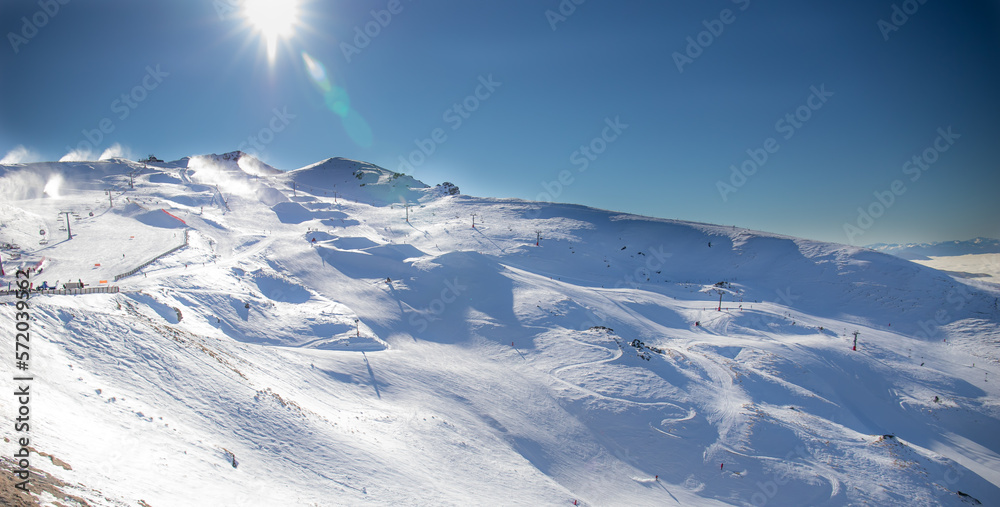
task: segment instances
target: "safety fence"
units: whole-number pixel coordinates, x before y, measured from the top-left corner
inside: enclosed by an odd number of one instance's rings
[[[117,281],[123,278],[133,275],[154,262],[184,247],[188,246],[189,236],[189,229],[184,229],[184,239],[183,243],[163,253],[156,256],[151,259],[124,273],[115,275],[113,281]]]
[[[79,295],[103,293],[119,293],[119,286],[99,286],[97,287],[65,289],[33,289],[29,292],[31,296],[40,295]],[[19,291],[13,290],[0,290],[0,296],[12,295]]]

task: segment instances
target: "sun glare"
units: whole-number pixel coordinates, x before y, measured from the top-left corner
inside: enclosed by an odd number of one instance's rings
[[[260,32],[265,39],[269,62],[275,59],[278,38],[290,37],[298,20],[297,2],[290,0],[246,0],[244,4],[244,14],[249,23]]]

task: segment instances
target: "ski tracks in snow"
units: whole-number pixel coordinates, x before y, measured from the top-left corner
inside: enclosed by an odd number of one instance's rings
[[[625,353],[621,348],[620,344],[613,350],[603,346],[579,340],[569,336],[564,336],[561,341],[572,343],[579,346],[583,346],[609,353],[608,357],[562,365],[552,368],[547,372],[550,377],[560,383],[593,398],[607,401],[635,406],[654,407],[661,407],[665,410],[672,408],[671,412],[681,412],[685,415],[668,417],[662,420],[667,423],[692,419],[697,412],[689,407],[685,407],[669,401],[643,401],[605,394],[595,390],[563,378],[562,373],[570,369],[585,368],[597,369],[605,365],[619,361]],[[661,433],[669,434],[658,429]]]
[[[745,416],[741,422],[742,407],[751,400],[733,382],[733,376],[727,368],[702,353],[692,350],[691,346],[697,344],[690,344],[688,348],[689,358],[708,374],[712,382],[712,402],[707,404],[709,412],[706,416],[707,421],[717,427],[719,436],[717,442],[707,449],[708,454],[717,447],[738,447],[738,442],[745,439],[748,421]],[[740,436],[730,434],[741,425]]]

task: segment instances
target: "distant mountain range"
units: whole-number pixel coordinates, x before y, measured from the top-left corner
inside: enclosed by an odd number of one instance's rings
[[[866,246],[874,250],[910,260],[927,260],[933,257],[966,255],[971,254],[979,254],[1000,253],[1000,240],[989,238],[979,237],[964,241],[949,241],[929,243],[893,244],[878,243]]]

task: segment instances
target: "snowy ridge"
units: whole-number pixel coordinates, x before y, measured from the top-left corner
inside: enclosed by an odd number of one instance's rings
[[[33,282],[77,280],[93,286],[177,245],[186,229],[190,244],[118,282],[120,294],[32,297],[33,361],[33,447],[71,466],[33,456],[32,465],[70,485],[61,489],[96,505],[430,505],[676,505],[959,505],[1000,503],[1000,390],[988,375],[1000,373],[1000,286],[963,279],[872,250],[708,224],[642,217],[578,206],[457,195],[368,163],[336,158],[284,173],[237,152],[156,164],[114,161],[0,166],[0,188],[23,188],[0,204],[0,249],[9,282],[16,267],[42,265]],[[13,297],[0,297],[0,326],[14,326]],[[2,456],[15,453],[12,425],[6,425]],[[0,350],[14,350],[13,336],[1,334]],[[0,412],[10,422],[16,407],[2,402]]]

